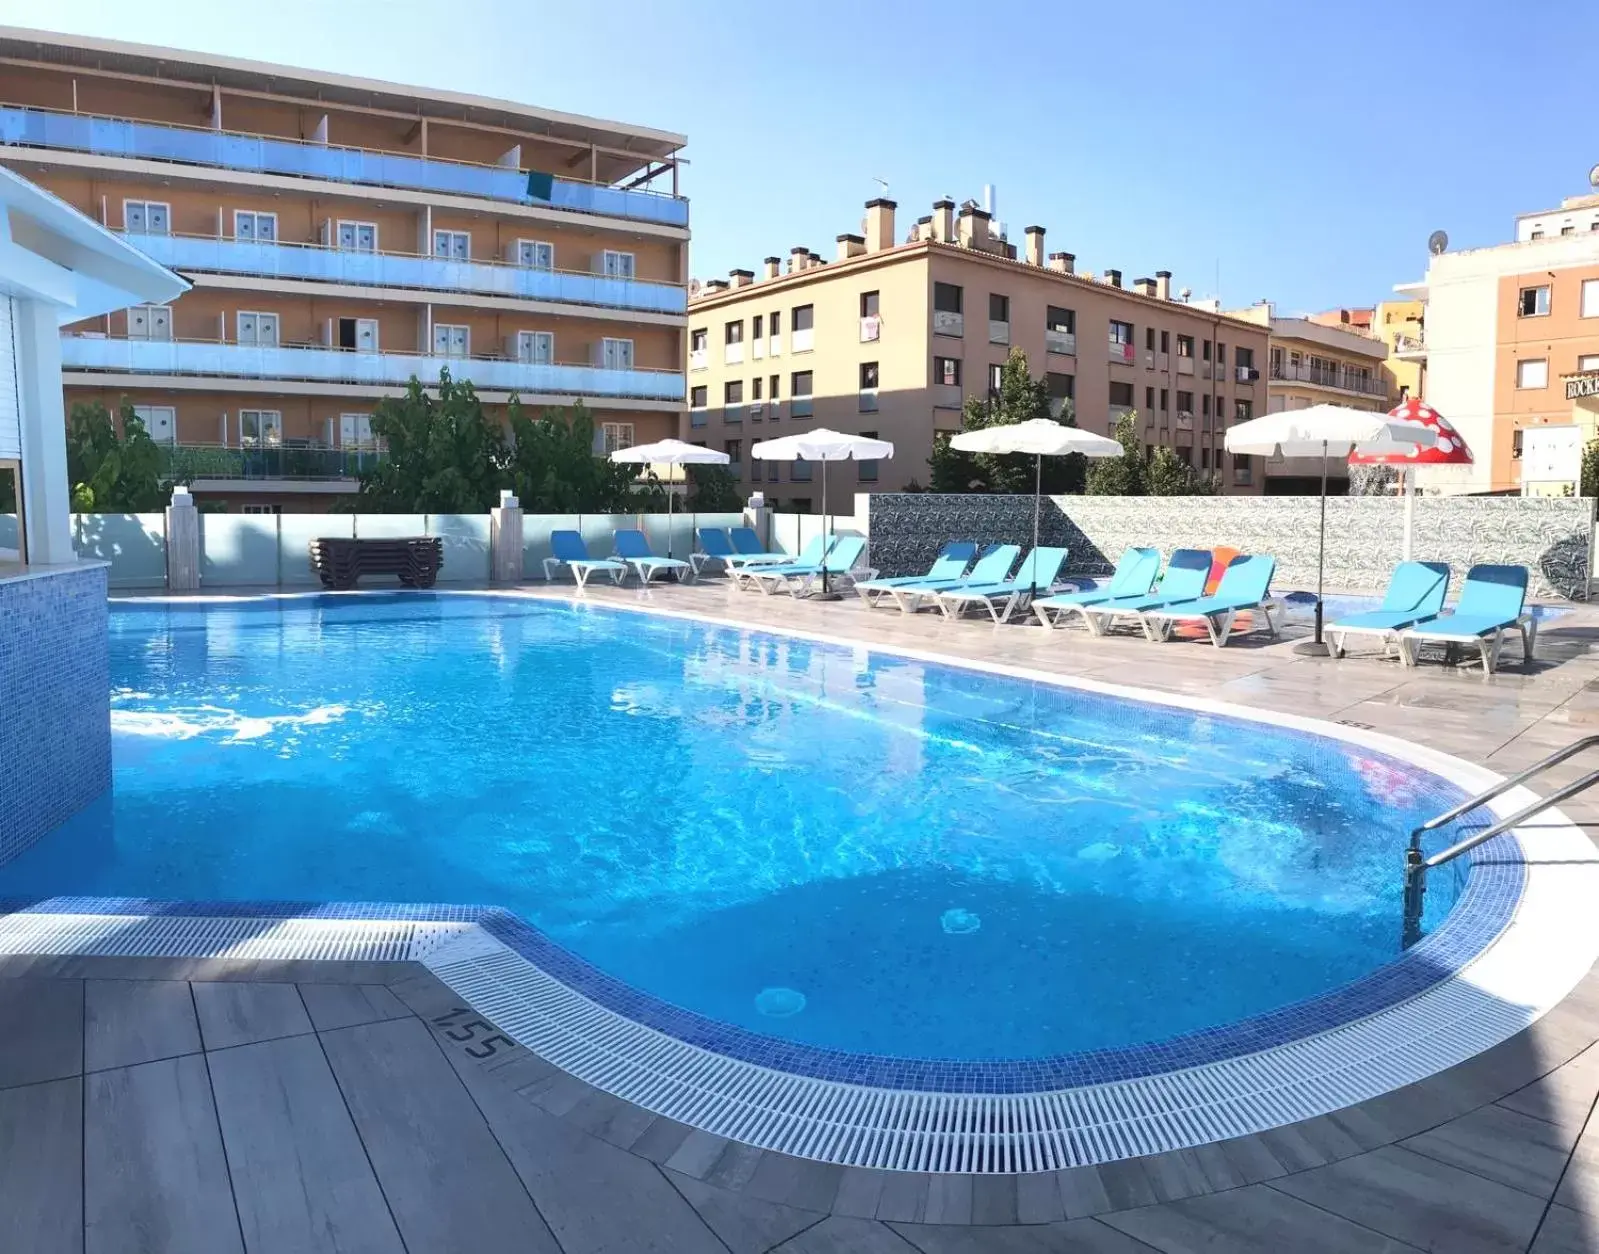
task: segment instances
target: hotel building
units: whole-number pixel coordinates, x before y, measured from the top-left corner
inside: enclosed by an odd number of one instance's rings
[[[677,192],[681,135],[474,96],[88,38],[0,28],[0,161],[128,240],[194,285],[171,304],[136,306],[64,328],[62,354],[66,402],[129,400],[198,496],[239,510],[316,509],[355,489],[358,469],[375,454],[370,415],[379,399],[401,395],[412,376],[434,385],[445,367],[499,413],[512,393],[533,409],[582,402],[595,413],[597,450],[674,434],[683,407],[688,204]]]
[[[767,257],[761,274],[742,269],[699,286],[689,303],[688,409],[682,438],[728,452],[741,482],[790,508],[809,509],[819,492],[806,463],[763,463],[746,455],[754,442],[816,426],[890,439],[897,449],[891,462],[853,464],[860,490],[897,490],[927,479],[935,434],[960,430],[964,401],[987,395],[1012,347],[1025,350],[1032,375],[1045,379],[1057,409],[1071,401],[1079,427],[1110,435],[1122,413],[1137,411],[1146,446],[1169,445],[1195,467],[1219,474],[1225,492],[1260,492],[1260,458],[1232,457],[1221,450],[1225,426],[1264,412],[1267,328],[1174,298],[1168,271],[1124,285],[1121,273],[1079,274],[1072,253],[1046,252],[1044,227],[1028,226],[1021,250],[996,229],[988,210],[943,199],[904,232],[897,227],[894,201],[868,201],[860,230],[838,235],[833,259],[796,247],[787,258]]]
[[[1449,492],[1560,492],[1575,481],[1575,464],[1582,445],[1599,434],[1599,194],[1566,199],[1559,208],[1519,215],[1513,241],[1483,248],[1443,252],[1430,258],[1425,280],[1396,288],[1405,297],[1425,302],[1424,334],[1401,348],[1399,356],[1425,364],[1425,398],[1463,435],[1476,460],[1472,466],[1423,468],[1417,480],[1425,490]],[[1540,455],[1531,469],[1523,457],[1524,443],[1555,453],[1552,464]],[[1539,437],[1528,441],[1526,432],[1537,428]]]

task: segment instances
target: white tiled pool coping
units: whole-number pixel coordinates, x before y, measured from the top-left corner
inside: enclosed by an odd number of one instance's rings
[[[1409,1000],[1335,1028],[1253,1054],[1154,1076],[1043,1093],[979,1094],[894,1091],[791,1075],[703,1050],[613,1012],[549,976],[474,923],[41,913],[0,916],[0,952],[292,958],[407,958],[423,962],[473,1006],[520,1043],[596,1087],[694,1127],[759,1147],[842,1164],[920,1171],[1005,1172],[1050,1170],[1172,1150],[1251,1133],[1325,1114],[1435,1074],[1509,1038],[1559,1003],[1599,958],[1599,851],[1560,811],[1551,809],[1516,833],[1525,857],[1526,884],[1514,917],[1495,941],[1458,971]],[[1437,751],[1368,730],[1197,697],[1159,692],[808,631],[785,631],[702,613],[606,603],[604,609],[679,618],[740,630],[756,630],[1300,730],[1397,757],[1475,793],[1499,781],[1493,773]],[[1535,799],[1519,787],[1489,806],[1506,816]],[[526,598],[525,592],[469,593]],[[277,594],[282,600],[325,594]]]

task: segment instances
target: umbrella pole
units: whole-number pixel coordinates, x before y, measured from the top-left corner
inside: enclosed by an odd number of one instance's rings
[[[828,560],[831,547],[831,520],[827,505],[828,461],[823,459],[822,507],[824,518],[824,546],[822,552],[822,588],[821,599],[831,599],[829,584]]]
[[[1308,656],[1328,656],[1330,651],[1323,640],[1323,600],[1326,508],[1327,498],[1327,476],[1328,442],[1323,440],[1320,501],[1320,519],[1318,553],[1318,574],[1314,637],[1311,642],[1303,642],[1294,649],[1297,654]]]
[[[1033,596],[1037,595],[1036,576],[1037,565],[1036,554],[1039,543],[1039,533],[1041,498],[1041,477],[1042,455],[1038,453],[1035,457],[1035,502],[1033,536],[1033,558],[1031,568],[1033,572],[1034,578],[1030,591]]]
[[[673,558],[673,533],[674,499],[672,473],[675,468],[669,465],[669,476],[667,485],[668,495],[668,560]]]

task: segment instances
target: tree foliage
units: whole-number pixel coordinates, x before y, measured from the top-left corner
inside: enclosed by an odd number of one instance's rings
[[[935,437],[933,454],[929,460],[931,492],[1033,493],[1039,468],[1036,457],[1024,454],[972,454],[951,448],[948,434]],[[1040,418],[1053,419],[1047,382],[1031,377],[1026,356],[1020,348],[1013,348],[1001,369],[1000,386],[985,398],[968,397],[961,418],[965,431],[1002,426]],[[1084,457],[1075,454],[1064,457],[1045,457],[1042,462],[1042,485],[1044,492],[1057,495],[1082,493],[1086,470]],[[1067,401],[1058,420],[1068,426],[1076,426],[1072,406]]]
[[[509,483],[527,513],[617,512],[626,509],[665,508],[664,492],[659,489],[634,492],[633,485],[639,468],[595,455],[594,422],[591,413],[580,403],[566,414],[547,408],[536,419],[525,412],[516,398],[512,399],[507,417],[513,441],[506,464]]]
[[[1124,449],[1123,457],[1095,459],[1088,473],[1086,491],[1093,495],[1143,496],[1177,496],[1214,495],[1220,489],[1217,479],[1209,472],[1197,470],[1167,446],[1158,447],[1150,454],[1146,454],[1139,431],[1140,420],[1135,410],[1118,419],[1114,436]]]
[[[732,512],[743,507],[744,497],[737,478],[727,466],[711,464],[694,464],[685,467],[688,484],[687,508],[700,512]]]
[[[1583,497],[1592,497],[1599,496],[1599,440],[1588,441],[1583,451],[1578,494]]]
[[[127,399],[121,399],[116,422],[107,407],[98,402],[75,403],[70,410],[67,433],[67,466],[73,509],[78,512],[121,513],[154,512],[164,508],[167,500],[162,453]]]

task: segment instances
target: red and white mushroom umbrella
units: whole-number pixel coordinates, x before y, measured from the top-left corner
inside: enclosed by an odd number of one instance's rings
[[[1402,555],[1407,561],[1411,556],[1413,521],[1414,472],[1410,468],[1420,465],[1470,465],[1474,460],[1464,440],[1446,419],[1428,404],[1416,397],[1408,397],[1390,411],[1390,417],[1428,427],[1437,435],[1436,445],[1424,448],[1416,445],[1394,446],[1369,445],[1355,450],[1348,459],[1351,465],[1391,465],[1402,468],[1402,488],[1405,504]]]

